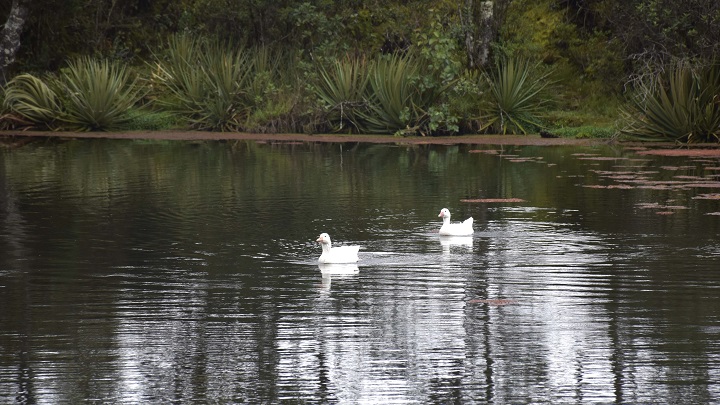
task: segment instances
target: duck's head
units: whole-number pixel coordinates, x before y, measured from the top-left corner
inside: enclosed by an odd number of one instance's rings
[[[331,244],[331,240],[329,234],[325,233],[321,233],[316,241],[317,242],[323,244],[329,245]]]
[[[449,210],[447,208],[443,208],[440,212],[438,216],[439,217],[446,218],[450,218],[451,215]]]

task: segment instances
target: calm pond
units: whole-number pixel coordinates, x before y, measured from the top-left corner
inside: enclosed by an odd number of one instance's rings
[[[159,142],[121,140],[81,140],[32,144],[0,151],[0,404],[273,403],[406,404],[491,403],[708,403],[720,400],[720,163],[718,158],[658,157],[620,146],[598,146],[378,145],[357,143]],[[362,245],[358,265],[318,267],[320,248],[315,241],[321,231],[329,233],[335,245]],[[438,235],[440,208],[449,207],[453,221],[475,218],[474,236],[449,238]]]

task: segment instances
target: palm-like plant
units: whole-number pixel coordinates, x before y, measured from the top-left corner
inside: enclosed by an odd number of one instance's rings
[[[633,101],[631,109],[623,111],[627,124],[622,133],[637,139],[646,140],[668,140],[682,142],[693,142],[720,141],[720,65],[714,64],[707,67],[695,69],[684,61],[663,74],[658,75],[649,82],[642,83],[638,95]]]
[[[535,75],[536,66],[530,64],[528,60],[517,58],[502,57],[497,60],[494,70],[483,75],[490,97],[483,105],[481,115],[481,130],[490,129],[498,133],[520,133],[525,134],[541,126],[540,119],[543,110],[550,101],[544,97],[544,91],[552,82],[550,78],[550,71]]]
[[[65,109],[61,119],[73,129],[86,130],[109,130],[118,128],[129,120],[128,111],[135,106],[142,96],[140,88],[137,84],[137,78],[133,78],[128,70],[123,66],[104,60],[97,60],[85,57],[71,61],[67,67],[56,81],[56,86],[61,89],[63,102]]]
[[[409,56],[392,55],[374,60],[369,69],[368,85],[365,98],[367,105],[365,109],[358,112],[361,122],[361,129],[371,133],[396,133],[407,130],[421,129],[428,119],[427,111],[445,89],[425,88],[419,83],[421,67],[415,59]]]
[[[202,127],[204,122],[208,129],[226,131],[235,131],[241,129],[246,120],[249,113],[250,103],[246,97],[252,65],[247,53],[214,43],[209,45],[201,55],[200,62],[202,79],[204,83],[206,92],[199,104],[201,111],[199,115],[193,118],[196,127]]]
[[[242,128],[248,117],[249,104],[247,97],[252,68],[252,63],[247,53],[217,42],[198,41],[184,36],[177,36],[170,40],[167,59],[157,61],[152,80],[165,91],[158,103],[170,111],[187,119],[191,127],[198,129],[229,131],[238,130]]]
[[[364,59],[347,57],[333,62],[329,67],[319,67],[319,81],[315,88],[315,93],[326,112],[334,130],[341,130],[348,124],[360,132],[393,134],[408,132],[429,132],[427,125],[430,119],[428,112],[447,86],[440,88],[423,86],[420,80],[422,69],[416,58],[395,54],[382,56],[369,62]]]
[[[364,101],[368,80],[368,66],[365,59],[348,57],[332,62],[329,68],[319,66],[319,82],[314,88],[316,94],[327,113],[327,117],[336,132],[342,130],[348,123],[358,129],[360,125],[359,119],[356,112],[364,106]]]
[[[30,74],[22,74],[13,78],[8,84],[6,88],[4,102],[6,107],[12,112],[19,115],[31,125],[39,125],[48,129],[55,129],[57,120],[61,113],[61,105],[58,97],[55,91],[51,88],[42,80]]]

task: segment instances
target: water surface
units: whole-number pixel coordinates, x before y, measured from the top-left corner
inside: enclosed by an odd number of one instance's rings
[[[223,142],[151,142],[116,140],[88,140],[30,145],[0,152],[0,403],[402,403],[708,403],[720,399],[720,194],[718,160],[647,156],[621,147],[522,147]],[[336,244],[360,244],[358,266],[317,266],[319,232],[328,232]],[[455,221],[475,217],[475,235],[463,238],[440,238],[438,212],[449,207]]]

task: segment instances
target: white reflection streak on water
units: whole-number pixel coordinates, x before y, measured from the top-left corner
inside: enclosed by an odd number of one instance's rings
[[[518,305],[510,305],[489,311],[490,351],[496,359],[492,368],[494,392],[500,402],[516,400],[520,397],[566,400],[570,398],[598,401],[614,401],[615,393],[611,335],[608,322],[597,322],[610,317],[601,306],[586,304],[598,300],[597,291],[602,291],[602,280],[588,279],[590,266],[601,266],[607,260],[602,253],[593,252],[599,242],[589,236],[572,232],[557,225],[522,221],[510,221],[488,226],[488,234],[503,235],[489,238],[488,258],[489,262],[488,283],[500,296],[491,298],[517,299]],[[525,381],[526,386],[518,385],[515,377],[519,369],[533,368],[547,377],[541,387]],[[518,342],[524,342],[525,347],[510,347],[502,340],[509,335],[526,335]]]
[[[199,350],[203,350],[204,340],[197,337],[204,334],[199,333],[197,321],[206,306],[208,286],[205,282],[185,281],[172,285],[156,285],[153,280],[134,279],[131,275],[125,282],[128,286],[119,299],[117,306],[117,331],[115,335],[118,358],[117,365],[118,369],[117,394],[122,395],[121,402],[126,403],[141,403],[154,398],[171,398],[180,392],[187,391],[182,397],[192,398],[191,391],[195,388],[183,385],[193,380],[185,373],[191,373],[197,365],[192,363],[198,358]],[[181,269],[173,279],[181,279],[188,276]]]
[[[319,293],[313,303],[312,315],[300,318],[289,312],[279,326],[278,337],[278,350],[280,354],[279,375],[289,393],[283,399],[292,399],[291,388],[309,395],[320,391],[329,392],[342,403],[418,403],[423,399],[446,389],[452,389],[464,370],[461,360],[465,354],[464,305],[464,280],[453,271],[463,263],[463,259],[447,260],[438,268],[439,255],[409,255],[404,257],[393,256],[391,266],[361,267],[359,273],[365,277],[373,277],[378,285],[378,291],[363,291],[356,288],[360,276],[341,276],[342,285],[336,285]]]
[[[282,195],[250,182],[243,169],[198,171],[203,165],[188,165],[201,188],[191,186],[187,194],[171,192],[179,181],[158,182],[158,188],[124,170],[105,170],[106,158],[94,166],[76,166],[100,180],[66,175],[69,162],[42,154],[26,161],[44,163],[35,189],[32,176],[10,175],[5,215],[6,268],[0,269],[7,325],[2,346],[6,344],[0,376],[13,382],[0,394],[6,402],[21,401],[11,390],[27,387],[29,402],[50,403],[239,402],[392,403],[574,403],[715,402],[720,395],[717,294],[719,281],[715,268],[720,249],[714,234],[696,234],[697,230],[716,232],[716,217],[705,216],[708,205],[689,204],[685,213],[663,218],[634,209],[635,203],[664,198],[668,192],[584,190],[583,199],[602,198],[603,204],[587,204],[571,216],[540,207],[505,207],[478,217],[478,230],[471,242],[448,242],[415,234],[419,228],[437,230],[437,201],[472,196],[479,185],[493,183],[488,170],[477,183],[463,178],[448,191],[416,167],[418,185],[387,194],[392,187],[375,187],[364,181],[398,172],[394,164],[379,172],[351,164],[352,181],[332,175],[344,185],[329,193],[335,205],[322,219],[312,219],[317,211],[302,209],[320,196],[308,181],[306,193],[294,193],[282,173],[269,187],[283,188]],[[387,255],[362,264],[357,274],[324,274],[312,265],[285,265],[277,255],[318,257],[318,246],[297,235],[327,223],[354,230],[345,237],[377,246],[382,238]],[[197,144],[190,152],[151,162],[160,175],[179,172],[176,163],[197,155]],[[270,237],[259,239],[235,218],[261,206],[256,218]],[[526,187],[529,176],[503,180],[516,195],[542,196]],[[233,190],[224,201],[213,190],[232,189],[242,182],[263,193]],[[152,258],[171,250],[151,265],[122,268],[126,261]],[[292,159],[288,167],[308,169],[318,162]],[[445,177],[448,159],[436,161],[438,181]],[[597,214],[592,221],[566,225],[556,223]],[[169,270],[173,263],[202,272]],[[670,192],[679,203],[692,193]],[[42,268],[49,264],[61,271],[57,277]],[[267,167],[276,167],[277,156],[269,156]],[[289,231],[280,238],[273,235],[275,228]],[[97,286],[93,280],[122,279]],[[68,148],[69,156],[86,143]],[[99,185],[100,194],[83,185]],[[240,258],[248,268],[235,269]],[[172,235],[190,238],[182,244]],[[358,193],[342,194],[357,185]],[[547,191],[565,192],[548,184]],[[212,182],[212,178],[243,180]],[[458,153],[450,161],[463,163]],[[337,159],[324,157],[330,167]]]

